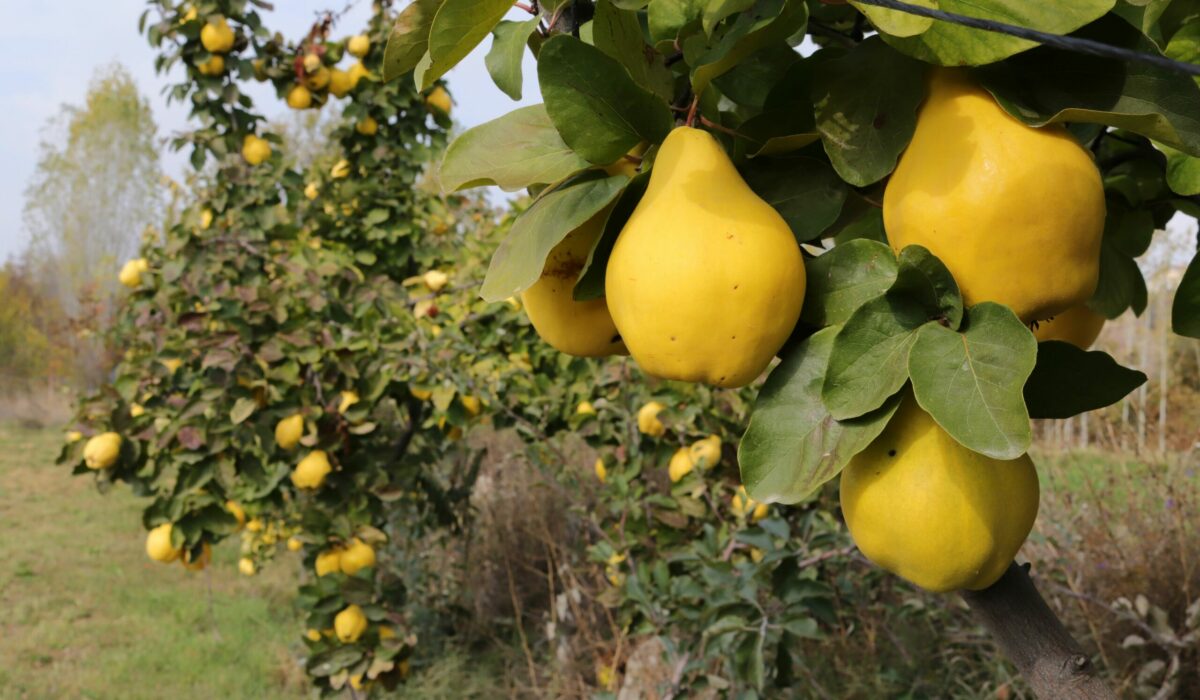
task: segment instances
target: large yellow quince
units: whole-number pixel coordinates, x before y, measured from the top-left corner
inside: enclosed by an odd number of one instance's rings
[[[1026,454],[1014,460],[998,460],[967,450],[940,427],[909,394],[882,434],[844,468],[841,479],[841,504],[849,530],[862,553],[878,565],[926,589],[937,592],[987,588],[1003,574],[1032,528],[1039,507],[1038,478],[1032,461]]]
[[[172,523],[164,523],[152,529],[147,536],[145,546],[147,554],[152,560],[163,563],[169,563],[175,561],[182,553],[182,549],[171,545],[172,529]]]
[[[122,439],[120,435],[114,432],[107,432],[91,437],[84,446],[83,455],[87,468],[95,470],[109,468],[115,464],[119,456]]]
[[[304,489],[316,489],[322,485],[331,468],[327,455],[323,450],[314,450],[305,457],[297,466],[292,473],[290,478],[296,487]]]
[[[348,575],[353,575],[365,568],[374,566],[376,562],[376,555],[373,548],[358,538],[354,538],[349,546],[341,551],[339,563],[341,571]]]
[[[276,443],[281,449],[290,450],[294,448],[298,443],[303,434],[304,426],[304,419],[302,415],[297,413],[280,420],[277,424],[274,432]]]
[[[669,478],[672,483],[678,482],[685,476],[694,470],[696,463],[689,448],[685,447],[680,447],[673,455],[669,462],[668,473]]]
[[[122,267],[118,275],[118,281],[124,286],[131,288],[137,288],[141,283],[141,274],[148,269],[148,262],[143,258],[138,258],[127,261]]]
[[[651,437],[660,437],[664,434],[666,430],[665,426],[658,417],[658,414],[665,409],[664,405],[656,401],[649,401],[639,409],[636,418],[639,431]]]
[[[721,459],[722,449],[722,441],[720,436],[714,434],[693,443],[690,447],[691,456],[696,465],[706,470],[711,469],[718,465]]]
[[[987,300],[1006,304],[1026,323],[1047,318],[1089,300],[1097,285],[1105,206],[1101,177],[1088,152],[1061,126],[1030,128],[1005,112],[985,90],[969,82],[964,72],[938,68],[933,74],[927,98],[919,114],[913,139],[901,158],[885,190],[883,213],[888,240],[896,251],[913,244],[923,245],[943,261],[955,278],[968,306]]]
[[[742,387],[760,375],[790,335],[799,317],[805,290],[805,272],[799,246],[785,220],[746,185],[717,141],[707,132],[681,126],[672,131],[661,146],[644,195],[616,241],[606,270],[606,297],[615,324],[632,356],[647,373],[663,378],[706,383],[722,387]]]
[[[349,73],[337,68],[332,68],[330,74],[328,89],[329,93],[340,99],[350,92],[353,86],[353,81]]]
[[[352,604],[337,614],[334,621],[334,628],[338,639],[344,643],[350,643],[358,640],[367,628],[368,622],[360,606]]]
[[[209,77],[214,77],[222,75],[225,71],[225,63],[224,58],[220,55],[214,55],[205,61],[197,65],[198,71],[203,75]]]
[[[202,29],[200,36],[202,45],[208,53],[219,54],[226,53],[232,49],[235,39],[235,34],[224,17],[209,20]]]
[[[576,302],[573,291],[592,249],[603,232],[610,208],[605,208],[569,234],[549,252],[539,279],[520,296],[533,328],[545,342],[561,352],[582,357],[595,357],[627,353],[604,298]]]
[[[1079,305],[1048,319],[1039,322],[1034,334],[1038,342],[1057,340],[1067,342],[1085,350],[1091,347],[1099,335],[1107,319],[1102,315],[1093,311],[1085,305]]]

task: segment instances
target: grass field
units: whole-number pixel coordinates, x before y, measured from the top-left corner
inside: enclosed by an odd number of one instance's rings
[[[145,556],[140,511],[144,504],[122,487],[102,498],[87,477],[74,478],[53,464],[61,437],[56,431],[33,431],[0,424],[0,698],[85,698],[130,700],[172,698],[295,698],[307,695],[295,656],[302,650],[292,604],[296,572],[292,563],[281,559],[259,576],[246,578],[236,573],[237,540],[228,541],[214,551],[214,564],[204,573],[190,574],[180,566],[156,564]]]

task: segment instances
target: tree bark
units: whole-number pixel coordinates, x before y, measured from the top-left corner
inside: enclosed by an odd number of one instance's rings
[[[1038,592],[1024,567],[1013,563],[999,580],[989,588],[979,591],[963,591],[963,597],[976,616],[989,631],[1002,651],[1017,668],[1037,697],[1043,700],[1115,700],[1116,696],[1100,678],[1094,666]]]

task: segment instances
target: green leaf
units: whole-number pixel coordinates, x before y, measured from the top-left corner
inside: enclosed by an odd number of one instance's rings
[[[680,33],[687,25],[700,19],[708,0],[654,0],[649,5],[647,12],[647,20],[650,37],[655,42],[673,42],[678,38]]]
[[[838,218],[847,194],[847,187],[828,164],[815,158],[765,159],[759,158],[749,162],[742,170],[743,177],[754,192],[778,211],[790,227],[798,242],[803,243],[817,239]]]
[[[539,79],[548,114],[566,143],[579,155],[596,164],[611,164],[642,141],[661,142],[673,126],[673,119],[666,103],[635,83],[621,64],[598,49],[570,36],[560,35],[549,39],[541,49],[538,63]]]
[[[493,29],[513,6],[511,0],[444,0],[431,23],[428,46],[429,64],[423,68],[418,66],[416,78],[419,89],[425,90],[468,55]]]
[[[359,662],[363,657],[363,651],[357,646],[347,645],[316,653],[309,658],[306,665],[309,674],[317,678],[328,677]],[[343,603],[339,600],[336,604],[340,606]]]
[[[902,37],[884,35],[884,39],[895,48],[922,61],[947,66],[980,65],[994,62],[1037,46],[1034,42],[1006,35],[970,28],[948,22],[935,21],[928,29],[916,36]],[[1059,35],[1066,34],[1100,17],[1113,7],[1115,0],[1077,0],[1049,3],[1038,0],[939,0],[939,9],[946,12],[984,19],[988,19]]]
[[[514,110],[508,114],[470,129],[454,140],[447,149],[439,174],[444,191],[450,192],[482,185],[494,184],[507,191],[514,191],[537,184],[553,184],[591,165],[567,146],[550,120],[543,105],[538,104]]]
[[[925,32],[934,23],[933,19],[895,10],[888,9],[862,3],[855,0],[850,0],[849,4],[853,6],[866,15],[879,32],[896,37],[911,37]],[[938,9],[938,0],[908,0],[909,4],[932,9]]]
[[[1032,437],[1029,415],[1024,401],[1023,388],[1036,362],[1037,344],[1031,332],[1009,308],[990,302],[985,302],[969,308],[966,315],[964,332],[959,333],[932,322],[922,327],[907,357],[915,398],[943,429],[967,448],[997,459],[1014,459],[1028,451]]]
[[[888,245],[874,241],[859,239],[838,245],[825,253],[806,261],[807,286],[801,320],[817,327],[842,324],[863,304],[885,293],[896,280],[898,266],[897,257]]]
[[[1195,255],[1188,267],[1175,293],[1172,306],[1172,328],[1178,335],[1194,338],[1200,338],[1200,255]]]
[[[925,309],[930,318],[944,320],[951,330],[958,330],[963,316],[963,301],[957,284],[944,264],[923,246],[911,245],[904,248],[899,255],[897,277],[888,294],[903,296],[912,300]]]
[[[444,0],[413,0],[398,16],[389,36],[383,60],[383,78],[389,81],[415,69],[427,52],[430,31],[435,15]]]
[[[703,94],[712,80],[734,67],[758,50],[786,39],[803,29],[808,18],[807,4],[792,0],[756,0],[753,9],[738,14],[729,26],[709,39],[702,34],[693,35],[683,43],[684,55],[692,68],[691,79],[694,94]]]
[[[1169,188],[1178,195],[1189,196],[1200,194],[1200,158],[1186,154],[1163,144],[1155,143],[1155,147],[1167,156],[1166,179]]]
[[[894,397],[880,408],[860,418],[842,422],[833,419],[821,402],[821,389],[838,327],[823,329],[787,351],[779,365],[772,370],[758,395],[748,427],[740,443],[738,453],[742,482],[752,498],[762,502],[796,503],[805,499],[838,473],[852,457],[867,446],[883,430],[899,403]]]
[[[1114,404],[1145,382],[1147,378],[1142,372],[1123,367],[1107,354],[1100,351],[1085,351],[1072,344],[1059,341],[1045,341],[1037,345],[1036,364],[1023,389],[1023,394],[1031,418],[1050,419],[1062,419]]]
[[[622,192],[607,219],[604,230],[591,253],[573,291],[573,297],[580,302],[605,296],[605,274],[609,257],[618,236],[644,194],[651,174],[643,171],[637,175]]]
[[[1200,21],[1194,19],[1182,27],[1172,35],[1169,42],[1164,51],[1165,56],[1178,61],[1195,64],[1200,64]],[[1192,77],[1195,82],[1200,83],[1200,77]]]
[[[1110,199],[1101,248],[1098,286],[1088,304],[1094,310],[1111,319],[1118,317],[1128,308],[1140,315],[1148,303],[1148,294],[1145,280],[1137,263],[1134,258],[1144,252],[1149,243],[1153,230],[1153,221],[1144,210],[1130,210],[1116,200]]]
[[[530,35],[537,27],[539,20],[536,18],[523,22],[502,21],[494,30],[493,45],[485,57],[485,65],[494,82],[500,90],[514,100],[520,100],[522,93],[522,61],[526,44]]]
[[[673,80],[670,70],[666,67],[663,56],[646,45],[641,26],[636,13],[616,7],[611,0],[598,0],[593,21],[593,42],[596,47],[622,64],[636,83],[666,101],[671,99],[673,91]]]
[[[541,197],[516,219],[508,235],[493,255],[481,292],[483,299],[490,302],[500,301],[520,293],[534,283],[540,277],[547,255],[568,233],[581,225],[615,199],[629,181],[624,175],[608,177],[587,177],[567,184]]]
[[[835,338],[827,372],[824,378],[822,397],[825,406],[835,419],[844,420],[862,416],[878,408],[904,385],[908,378],[908,355],[919,330],[928,320],[927,314],[911,300],[886,294],[863,304],[853,312]]]
[[[253,398],[243,397],[236,400],[230,412],[230,420],[235,425],[242,424],[257,408],[257,403]]]
[[[818,140],[820,135],[816,128],[813,113],[811,91],[812,78],[821,62],[829,57],[830,52],[822,51],[812,57],[798,61],[786,70],[767,94],[761,113],[749,119],[738,128],[738,132],[754,142],[748,152],[751,157],[777,154],[797,150]],[[740,67],[718,80],[719,85],[739,72]]]
[[[1195,156],[1200,156],[1200,86],[1184,75],[1146,64],[1089,56],[1047,48],[1040,48],[993,66],[973,72],[1011,115],[1033,126],[1063,122],[1097,123],[1127,129]],[[1144,52],[1156,52],[1153,44],[1129,25],[1115,17],[1108,17],[1078,32],[1077,36]]]
[[[910,141],[915,127],[917,110],[924,97],[923,65],[889,49],[878,37],[871,37],[840,58],[825,60],[814,77],[812,92],[816,123],[826,152],[840,176],[853,186],[866,186],[881,179],[893,170],[900,154]]]

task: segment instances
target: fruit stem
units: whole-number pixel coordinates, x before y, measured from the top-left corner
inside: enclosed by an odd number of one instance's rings
[[[962,596],[977,618],[992,635],[1001,650],[1017,668],[1037,697],[1046,700],[1116,700],[1116,696],[1100,677],[1096,668],[1041,596],[1028,574],[1028,565],[1020,566],[1013,562],[997,582],[985,590],[962,592]]]
[[[685,123],[687,127],[693,127],[696,121],[699,98],[697,94],[693,99],[688,111]]]

